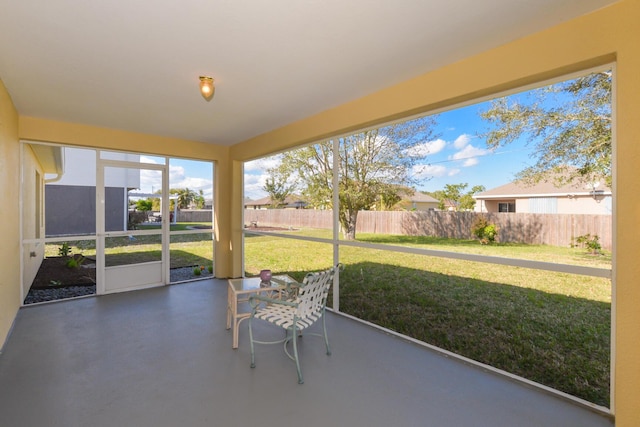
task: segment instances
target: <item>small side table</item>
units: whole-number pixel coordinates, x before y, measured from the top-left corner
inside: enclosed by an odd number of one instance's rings
[[[241,278],[228,280],[228,300],[226,329],[232,328],[233,341],[232,348],[237,350],[238,346],[238,331],[240,322],[250,316],[250,312],[238,313],[238,303],[248,301],[250,294],[271,294],[275,292],[279,294],[283,291],[299,284],[288,275],[274,275],[267,286],[261,283],[260,277]]]

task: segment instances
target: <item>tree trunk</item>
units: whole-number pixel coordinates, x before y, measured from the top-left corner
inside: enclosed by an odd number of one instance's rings
[[[356,227],[357,221],[358,211],[349,211],[342,215],[341,216],[341,223],[343,234],[344,240],[355,240],[356,236]]]

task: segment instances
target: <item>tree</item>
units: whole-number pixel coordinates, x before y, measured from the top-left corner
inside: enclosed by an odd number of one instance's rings
[[[202,189],[200,189],[197,194],[194,198],[194,202],[196,209],[204,209],[205,205],[205,200]]]
[[[268,171],[270,175],[266,180],[263,190],[268,193],[271,200],[271,208],[277,208],[286,204],[286,198],[291,194],[292,194],[295,188],[295,183],[288,183],[289,175],[277,168],[273,168]]]
[[[482,185],[476,185],[468,192],[464,194],[460,197],[459,204],[459,209],[462,210],[470,211],[474,209],[476,202],[476,200],[472,197],[476,194],[484,191],[487,189]]]
[[[151,199],[147,198],[148,199],[141,199],[137,200],[136,205],[136,209],[139,211],[151,211],[153,208],[153,202]]]
[[[472,210],[475,205],[475,199],[473,199],[473,195],[486,190],[485,187],[481,185],[475,185],[469,192],[464,193],[464,190],[468,187],[468,183],[461,183],[459,184],[446,184],[443,190],[438,190],[431,193],[431,196],[439,200],[439,209],[445,209],[447,202],[453,205],[456,210]]]
[[[173,194],[177,195],[177,199],[178,209],[186,209],[195,201],[198,196],[194,191],[187,188],[181,188],[177,189],[171,189],[169,194]]]
[[[436,118],[432,116],[392,125],[382,128],[369,130],[337,139],[339,149],[338,170],[339,174],[338,191],[339,198],[338,215],[343,237],[348,240],[355,240],[358,211],[371,209],[381,202],[388,203],[396,198],[400,190],[414,181],[411,176],[411,166],[428,155],[426,142],[434,138],[432,130],[436,122]],[[321,143],[284,153],[280,165],[270,170],[286,176],[294,176],[303,194],[313,208],[333,208],[333,141],[329,140]]]
[[[488,147],[495,148],[509,144],[522,137],[527,138],[527,143],[535,145],[531,156],[535,159],[535,164],[526,168],[517,174],[517,178],[526,183],[534,183],[552,180],[558,185],[572,182],[587,183],[603,180],[611,187],[612,150],[611,139],[611,71],[603,71],[529,92],[530,98],[529,102],[521,102],[514,98],[501,98],[493,101],[490,108],[480,114],[482,118],[488,121],[492,129],[485,135]]]

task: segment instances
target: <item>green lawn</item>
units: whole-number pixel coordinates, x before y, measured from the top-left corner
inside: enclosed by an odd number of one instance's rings
[[[611,290],[610,280],[606,279],[377,250],[342,246],[339,258],[346,268],[340,279],[340,310],[415,338],[604,406],[609,405]],[[610,255],[592,256],[583,249],[528,245],[504,245],[482,246],[476,241],[456,241],[420,237],[360,235],[357,240],[379,243],[407,245],[437,250],[455,251],[604,268],[610,268]],[[271,268],[274,272],[287,273],[301,281],[305,272],[329,267],[332,259],[332,245],[266,236],[248,236],[245,240],[245,267],[248,274],[257,274],[261,268]],[[327,237],[323,230],[310,230],[298,234]]]
[[[340,277],[340,310],[431,344],[604,406],[609,406],[611,302],[611,281],[606,279],[380,250],[340,246],[340,262],[346,266]],[[611,269],[611,254],[594,256],[581,249],[534,245],[500,244],[484,246],[473,240],[455,240],[419,237],[360,234],[359,241],[388,245],[402,245],[438,250],[533,260]],[[286,273],[301,281],[307,272],[324,269],[332,264],[332,245],[270,236],[247,235],[245,239],[245,270],[248,275],[257,275],[262,268],[269,268],[275,273]],[[211,234],[174,235],[171,240],[171,267],[202,264],[213,258]],[[107,252],[110,265],[120,262],[120,257],[140,261],[159,258],[159,246],[151,236],[138,236],[135,241],[124,238],[113,239]],[[302,230],[289,234],[330,238],[329,230]],[[73,246],[73,252],[81,251],[87,257],[96,251],[83,242],[79,247]],[[60,245],[50,245],[52,251]]]
[[[144,235],[132,239],[128,237],[117,237],[107,238],[105,242],[105,261],[107,266],[122,265],[153,261],[159,261],[161,257],[160,237]],[[204,232],[196,234],[184,234],[171,236],[170,245],[170,268],[198,265],[208,266],[213,262],[213,247],[211,233]],[[96,256],[95,241],[68,241],[72,253],[80,253],[85,256],[92,258]],[[211,223],[178,223],[171,225],[171,231],[180,231],[195,228],[204,228],[211,227]],[[46,244],[45,257],[57,256],[61,244]],[[160,224],[142,225],[138,229],[160,229]]]

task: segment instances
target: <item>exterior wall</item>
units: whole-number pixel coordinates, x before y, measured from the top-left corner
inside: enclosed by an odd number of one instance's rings
[[[443,67],[412,79],[256,137],[231,147],[231,159],[238,161],[250,160],[276,152],[416,114],[441,111],[458,105],[580,71],[615,62],[614,109],[616,116],[614,135],[614,188],[616,192],[613,210],[614,235],[613,352],[613,391],[612,408],[618,427],[640,425],[640,411],[636,410],[640,397],[640,316],[640,287],[636,285],[640,272],[639,253],[640,229],[637,225],[640,203],[636,190],[640,160],[640,102],[640,55],[637,45],[640,35],[637,19],[640,15],[640,0],[621,0],[613,5],[480,54]],[[237,246],[242,245],[242,231],[236,227],[232,229],[231,243]],[[231,206],[242,207],[242,195],[232,194]],[[242,182],[242,173],[232,175],[235,182]]]
[[[23,211],[22,224],[22,239],[31,239],[44,238],[45,231],[43,222],[44,214],[44,174],[33,152],[29,146],[23,145],[23,178],[22,207]],[[44,245],[42,241],[38,243],[31,243],[22,245],[23,261],[22,295],[26,296],[44,257]],[[40,181],[37,183],[36,172],[40,177]],[[36,214],[39,210],[40,214]]]
[[[56,185],[73,186],[96,186],[96,151],[88,149],[79,149],[70,147],[64,149],[65,161],[65,168],[64,173],[60,179],[56,181]],[[119,170],[109,169],[105,177],[105,185],[109,187],[136,188],[140,188],[140,174],[135,171],[117,169]],[[106,156],[110,160],[118,160],[139,163],[140,155],[135,154],[114,152]]]
[[[410,210],[425,211],[438,209],[438,202],[417,202],[403,201],[398,204],[398,206],[403,209]]]
[[[558,213],[576,213],[602,215],[610,215],[612,212],[612,196],[606,196],[597,201],[592,197],[585,197],[563,198],[558,199]]]
[[[611,215],[612,211],[612,196],[606,196],[597,201],[588,195],[583,197],[558,197],[556,200],[556,212],[532,212],[530,206],[530,198],[524,198],[515,199],[516,207],[516,213],[544,213],[569,214]],[[497,213],[499,203],[514,202],[514,199],[492,200],[478,200],[476,212],[482,212]]]
[[[3,203],[0,203],[0,234],[2,238],[2,245],[0,245],[0,351],[7,337],[21,303],[20,298],[20,270],[19,266],[20,242],[20,230],[19,187],[20,149],[18,133],[18,114],[2,81],[0,79],[0,199]]]
[[[80,186],[49,184],[46,188],[45,196],[46,216],[46,237],[76,234],[96,234],[96,188],[92,186]],[[126,216],[124,188],[119,187],[105,187],[106,206],[110,207],[105,216],[105,231],[122,231],[126,229]]]
[[[514,203],[514,199],[505,199],[503,200],[478,200],[476,204],[476,209],[473,210],[477,212],[482,212],[495,213],[499,212],[499,203]],[[516,212],[528,212],[528,209],[524,211],[525,207],[518,204],[518,200],[516,200]]]

